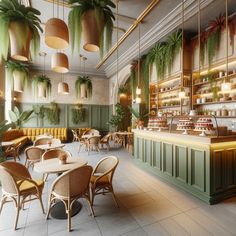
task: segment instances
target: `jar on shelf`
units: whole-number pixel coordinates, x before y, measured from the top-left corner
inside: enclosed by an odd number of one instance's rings
[[[224,116],[228,116],[228,111],[225,106],[223,106],[221,111],[221,115]]]
[[[217,110],[216,112],[216,116],[219,117],[221,116],[221,110]]]

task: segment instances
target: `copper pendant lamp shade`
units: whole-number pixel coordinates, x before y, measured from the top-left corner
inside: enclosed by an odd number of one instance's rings
[[[69,33],[68,28],[65,22],[62,20],[58,18],[51,18],[46,22],[45,31],[45,42],[48,47],[56,49],[65,49],[69,47]]]
[[[69,88],[68,84],[64,82],[60,82],[58,85],[58,94],[60,94],[64,95],[69,94]]]
[[[61,73],[67,73],[69,70],[69,64],[67,55],[63,53],[56,53],[52,55],[51,62],[51,67],[54,72]]]

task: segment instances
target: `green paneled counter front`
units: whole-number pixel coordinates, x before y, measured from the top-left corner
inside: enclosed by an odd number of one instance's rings
[[[153,172],[160,177],[210,204],[216,203],[226,198],[236,195],[236,138],[234,137],[215,138],[194,136],[192,135],[184,135],[175,133],[159,132],[140,130],[133,130],[134,134],[134,157],[137,163],[143,167]]]

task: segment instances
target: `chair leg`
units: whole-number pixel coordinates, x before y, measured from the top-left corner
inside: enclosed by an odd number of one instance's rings
[[[2,210],[4,204],[5,204],[7,197],[3,195],[0,202],[0,215]]]
[[[49,217],[50,212],[51,210],[52,200],[52,196],[50,196],[48,202],[48,207],[46,215],[46,219],[50,218]]]
[[[42,194],[41,192],[39,196],[38,196],[42,210],[43,214],[45,214],[45,212],[42,200]]]
[[[19,196],[16,202],[16,216],[15,220],[14,229],[15,231],[17,229],[17,225],[19,217],[20,207],[20,198]]]
[[[112,190],[110,190],[112,194],[112,197],[118,209],[119,207],[119,206],[116,199],[113,188],[110,189]]]
[[[48,177],[48,174],[44,174],[43,177],[44,182],[46,182]]]
[[[68,232],[72,231],[71,230],[71,209],[70,198],[68,201],[68,208],[67,206],[68,210],[67,208],[68,222]]]
[[[89,198],[86,197],[86,199],[88,203],[91,213],[92,217],[95,217],[94,211],[91,203]]]

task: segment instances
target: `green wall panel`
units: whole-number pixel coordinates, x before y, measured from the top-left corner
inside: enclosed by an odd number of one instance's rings
[[[225,179],[225,183],[227,187],[228,188],[232,188],[236,186],[236,149],[234,148],[232,148],[225,151],[225,156],[224,158],[226,159],[225,164],[225,170],[224,168],[226,178]]]
[[[109,119],[109,106],[100,106],[100,126],[102,130],[104,130],[108,131],[109,129],[108,121]]]
[[[163,146],[162,151],[163,151],[162,155],[163,159],[163,169],[164,173],[168,175],[173,176],[173,144],[169,143],[167,143],[163,142]]]
[[[153,141],[152,156],[152,165],[153,167],[159,169],[157,170],[161,170],[162,168],[162,150],[161,146],[162,146],[161,142],[155,141]]]
[[[205,177],[206,173],[205,172],[206,168],[205,161],[205,151],[200,150],[196,149],[190,149],[190,164],[191,176],[190,183],[194,189],[195,188],[203,192],[205,191]]]
[[[179,146],[179,145],[174,147],[175,149],[175,169],[175,176],[178,180],[183,182],[186,183],[188,182],[188,162],[187,147],[185,146]]]
[[[152,141],[150,140],[146,140],[145,138],[144,143],[144,161],[147,162],[151,167],[152,163]]]

